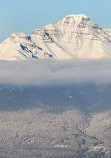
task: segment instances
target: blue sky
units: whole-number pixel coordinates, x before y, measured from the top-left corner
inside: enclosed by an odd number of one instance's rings
[[[12,33],[15,32],[25,32],[29,34],[36,28],[39,27],[39,28],[49,23],[55,22],[69,14],[85,14],[89,16],[92,20],[93,21],[98,24],[102,27],[111,27],[111,0],[0,0],[0,43]]]

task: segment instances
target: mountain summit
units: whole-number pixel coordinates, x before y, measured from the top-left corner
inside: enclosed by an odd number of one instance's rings
[[[70,59],[78,58],[83,59],[93,59],[110,58],[111,56],[111,29],[103,29],[99,26],[91,21],[89,17],[85,15],[81,14],[77,15],[69,15],[62,19],[56,23],[53,23],[45,26],[41,29],[37,29],[32,32],[31,36],[26,35],[28,34],[22,33],[15,33],[13,34],[7,39],[2,43],[0,45],[0,60],[11,60],[9,61],[15,60],[20,61],[34,58],[35,59],[44,58],[65,59],[65,60]]]

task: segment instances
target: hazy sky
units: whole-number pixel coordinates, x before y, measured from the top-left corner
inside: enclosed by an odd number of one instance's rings
[[[111,27],[111,0],[0,0],[0,42],[9,36],[10,36],[11,33],[16,32],[25,32],[29,34],[33,31],[32,30],[38,27],[42,27],[47,24],[50,23],[55,22],[69,14],[85,14],[89,16],[94,22],[98,24],[102,27]]]

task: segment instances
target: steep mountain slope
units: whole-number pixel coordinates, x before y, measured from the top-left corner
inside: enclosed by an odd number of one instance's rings
[[[57,23],[48,25],[46,26],[41,30],[35,30],[32,34],[32,38],[35,43],[40,40],[38,38],[38,34],[40,35],[42,34],[45,41],[45,45],[54,53],[57,58],[64,59],[76,57],[89,59],[92,58],[96,59],[110,56],[111,44],[111,38],[106,34],[105,34],[104,30],[97,25],[90,21],[90,20],[87,16],[83,15],[69,15],[61,20]],[[46,40],[48,39],[51,41],[50,42]],[[59,49],[56,48],[60,47],[59,48]]]
[[[33,54],[37,49],[38,52],[40,48],[32,41],[30,36],[29,36],[25,33],[15,33],[13,34],[0,45],[0,60],[19,60],[17,61],[25,60],[33,58],[37,58],[38,57]],[[46,57],[47,55],[40,54],[41,56]]]
[[[95,152],[97,157],[98,158],[106,158],[111,155],[106,153],[108,152],[106,151],[110,151],[110,146],[108,149],[104,144],[104,143],[92,135],[91,137],[90,132],[87,135],[85,130],[86,130],[89,125],[91,115],[88,114],[77,110],[76,109],[68,110],[64,112],[60,113],[55,113],[55,114],[50,112],[46,109],[42,108],[37,108],[35,109],[18,111],[4,112],[0,112],[0,126],[2,127],[0,130],[0,149],[1,157],[20,158],[18,157],[25,158],[77,158],[81,158],[81,156],[85,158],[94,158]]]
[[[0,87],[0,153],[0,158],[16,158],[31,158],[69,158],[107,158],[111,156],[111,146],[110,148],[111,140],[111,107],[109,107],[111,102],[110,96],[111,92],[111,85],[104,86],[90,85],[78,85],[65,86],[43,87],[39,86],[29,87],[2,85]],[[105,107],[102,109],[103,105]]]
[[[31,36],[28,36],[24,33],[17,33],[13,34],[1,44],[0,45],[0,60],[26,60],[32,58],[45,58],[66,59],[78,58],[91,59],[96,59],[107,58],[111,57],[111,33],[110,29],[103,29],[98,26],[98,25],[93,23],[86,15],[81,14],[79,15],[69,15],[59,21],[60,22],[50,24],[45,26],[41,29],[37,29],[32,32]]]
[[[107,34],[111,39],[111,28],[106,28],[102,29],[106,32],[104,33]]]

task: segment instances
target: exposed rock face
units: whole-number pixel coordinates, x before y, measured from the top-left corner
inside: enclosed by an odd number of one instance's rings
[[[41,29],[37,29],[32,32],[31,36],[28,36],[24,33],[15,33],[13,34],[1,44],[0,45],[0,60],[26,60],[32,58],[43,58],[68,59],[78,58],[83,59],[96,59],[107,58],[111,57],[111,29],[103,29],[96,24],[91,21],[86,15],[81,14],[79,15],[69,15],[59,21],[60,22],[50,24],[45,26]]]

